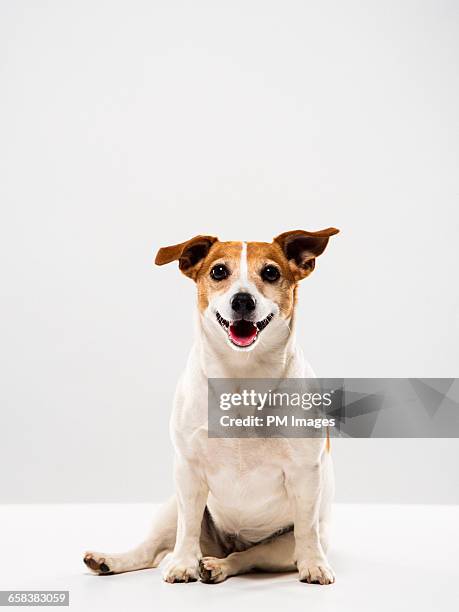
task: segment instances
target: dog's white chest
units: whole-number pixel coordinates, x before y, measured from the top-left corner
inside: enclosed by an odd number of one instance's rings
[[[208,459],[213,458],[215,462],[209,461],[205,470],[210,492],[208,506],[219,528],[228,533],[234,533],[249,541],[259,541],[292,522],[291,509],[284,483],[283,462],[289,460],[281,441],[273,440],[220,440],[209,440],[208,449]]]

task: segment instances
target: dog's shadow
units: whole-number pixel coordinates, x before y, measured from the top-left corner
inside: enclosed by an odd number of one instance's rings
[[[249,572],[230,577],[228,580],[238,579],[239,580],[249,582],[258,582],[279,580],[288,578],[297,577],[297,571],[281,572],[272,572],[259,570],[255,570]]]

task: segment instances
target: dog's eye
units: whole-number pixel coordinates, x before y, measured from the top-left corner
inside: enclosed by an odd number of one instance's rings
[[[211,270],[210,274],[211,278],[217,281],[220,281],[226,279],[229,275],[230,273],[227,267],[223,264],[219,264],[214,266]]]
[[[266,265],[261,272],[261,275],[262,279],[268,282],[274,282],[279,279],[280,275],[280,271],[279,270],[276,266],[272,265]]]

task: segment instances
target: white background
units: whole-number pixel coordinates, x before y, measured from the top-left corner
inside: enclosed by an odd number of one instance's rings
[[[342,229],[301,289],[299,307],[299,339],[318,376],[454,377],[458,375],[458,124],[458,2],[441,0],[368,2],[140,1],[31,1],[0,2],[0,180],[1,342],[0,502],[159,501],[172,490],[168,421],[175,382],[184,365],[192,337],[194,287],[175,267],[153,268],[155,250],[203,232],[234,240],[268,240],[289,228],[315,230],[332,225]],[[457,440],[342,440],[333,442],[339,501],[459,503],[457,472],[459,445]]]

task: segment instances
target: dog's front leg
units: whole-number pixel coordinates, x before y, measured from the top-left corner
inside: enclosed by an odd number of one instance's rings
[[[319,513],[321,493],[321,465],[319,460],[313,460],[306,464],[302,462],[289,467],[285,472],[285,483],[292,506],[294,515],[295,559],[299,573],[299,579],[303,582],[325,584],[330,584],[334,582],[335,578],[333,571],[328,562],[321,544],[319,529]]]
[[[165,565],[163,575],[165,581],[170,583],[194,581],[198,579],[198,568],[201,555],[200,545],[201,525],[208,494],[208,487],[204,478],[200,473],[199,469],[187,459],[178,458],[175,465],[175,478],[178,516],[177,527],[177,535],[175,547],[171,556],[165,560]]]

